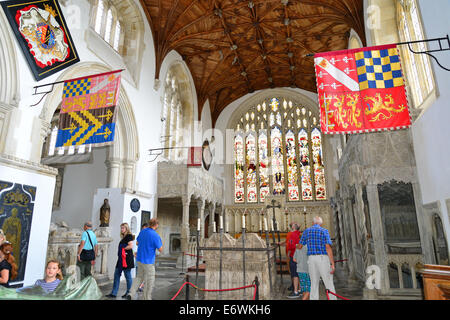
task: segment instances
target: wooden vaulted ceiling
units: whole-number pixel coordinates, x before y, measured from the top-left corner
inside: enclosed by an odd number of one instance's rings
[[[158,79],[161,65],[165,57],[171,50],[175,50],[181,55],[191,71],[197,91],[200,117],[203,105],[209,98],[213,127],[223,109],[233,101],[247,94],[261,89],[281,87],[295,87],[316,92],[316,84],[313,57],[306,55],[314,53],[346,49],[348,45],[350,30],[354,29],[365,44],[363,4],[363,0],[191,0],[140,0],[152,29],[156,52],[156,75]]]

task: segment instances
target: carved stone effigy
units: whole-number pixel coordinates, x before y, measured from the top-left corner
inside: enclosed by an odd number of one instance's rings
[[[241,288],[252,284],[257,276],[259,283],[259,298],[263,300],[271,299],[269,269],[267,251],[245,251],[245,283],[244,276],[243,251],[223,251],[222,260],[222,282],[221,289]],[[205,281],[205,289],[214,290],[219,290],[220,266],[220,250],[205,250],[203,254],[206,266]],[[205,292],[205,300],[214,300],[218,299],[225,300],[249,300],[253,299],[254,289],[250,288],[245,290],[227,291],[221,293],[217,292]],[[251,233],[245,235],[245,248],[266,248],[266,243],[257,234]],[[243,248],[242,239],[235,239],[228,234],[223,234],[223,248]],[[206,247],[211,248],[220,248],[220,234],[214,233],[206,242]],[[275,277],[275,269],[273,263],[273,250],[270,255],[272,278],[273,285],[276,278]]]
[[[64,221],[56,224],[52,222],[50,229],[47,253],[47,260],[54,259],[60,261],[62,265],[63,273],[71,274],[76,270],[78,246],[80,243],[83,231],[80,229],[76,229],[70,228]],[[98,255],[93,276],[99,281],[105,281],[109,280],[107,266],[108,256],[107,254],[109,246],[113,240],[110,236],[109,231],[105,228],[100,228],[94,231],[96,235],[98,243]]]

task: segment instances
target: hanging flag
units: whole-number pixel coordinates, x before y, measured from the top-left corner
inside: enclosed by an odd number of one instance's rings
[[[60,120],[56,146],[66,148],[73,146],[89,145],[102,146],[110,144],[114,141],[116,115],[121,79],[120,71],[106,73],[64,81],[63,98],[60,113]]]
[[[411,126],[411,122],[404,80],[397,45],[380,46],[315,54],[315,64],[318,94],[320,107],[322,132],[326,134],[347,133],[347,134],[379,131],[404,129]]]

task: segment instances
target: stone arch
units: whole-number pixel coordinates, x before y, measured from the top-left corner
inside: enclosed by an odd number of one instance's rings
[[[138,133],[133,108],[126,92],[122,84],[120,92],[117,119],[116,135],[114,144],[108,150],[107,156],[108,178],[107,188],[125,188],[135,190],[136,163],[140,158],[139,149]],[[59,76],[56,82],[88,75],[112,71],[110,67],[94,62],[83,62],[71,67]],[[52,93],[46,99],[40,116],[43,126],[49,129],[53,115],[61,101],[63,85],[56,85]],[[45,139],[42,139],[40,149]]]
[[[18,71],[16,59],[15,40],[12,36],[12,32],[10,32],[9,24],[3,10],[0,13],[0,25],[4,26],[0,30],[0,103],[12,105],[17,105],[19,98],[19,84]]]
[[[287,97],[294,102],[298,102],[311,110],[315,116],[320,118],[319,108],[318,103],[314,101],[310,98],[303,94],[293,90],[281,88],[271,89],[265,90],[259,93],[254,95],[243,102],[232,114],[229,120],[226,129],[233,129],[235,124],[242,115],[243,111],[248,109],[257,104],[261,101],[269,98],[276,97]]]
[[[12,109],[18,106],[19,98],[19,73],[16,59],[15,40],[10,31],[9,24],[3,10],[0,10],[0,90],[0,154],[4,151],[9,128],[9,120]]]
[[[194,112],[196,108],[194,99],[195,93],[195,89],[191,80],[190,74],[188,69],[186,65],[181,61],[175,61],[170,64],[164,77],[164,82],[169,75],[177,79],[178,86],[181,102],[185,111],[187,116],[185,119],[184,127],[188,126],[192,126],[194,119]]]
[[[176,59],[170,63],[167,63],[167,69],[164,70],[164,77],[161,84],[162,90],[161,95],[162,99],[161,120],[166,121],[163,125],[161,136],[173,136],[165,138],[164,143],[164,147],[179,146],[190,146],[194,127],[195,113],[196,109],[195,90],[191,76],[184,62],[178,59]],[[182,121],[181,125],[176,125],[175,137],[170,127],[172,120],[172,115],[168,111],[175,107],[175,116],[177,121],[181,115]],[[182,149],[175,154],[175,157],[170,156],[169,150],[166,151],[164,156],[173,160],[186,158],[187,154],[186,150]]]
[[[351,29],[349,39],[348,49],[352,49],[361,48],[363,47],[363,44],[361,39],[354,29]]]

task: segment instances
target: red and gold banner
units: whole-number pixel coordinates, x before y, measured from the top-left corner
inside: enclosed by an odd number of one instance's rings
[[[326,134],[347,133],[345,134],[404,129],[412,126],[399,54],[396,44],[364,48],[323,53],[315,55],[315,63],[318,92],[321,116],[321,124],[322,132]]]

